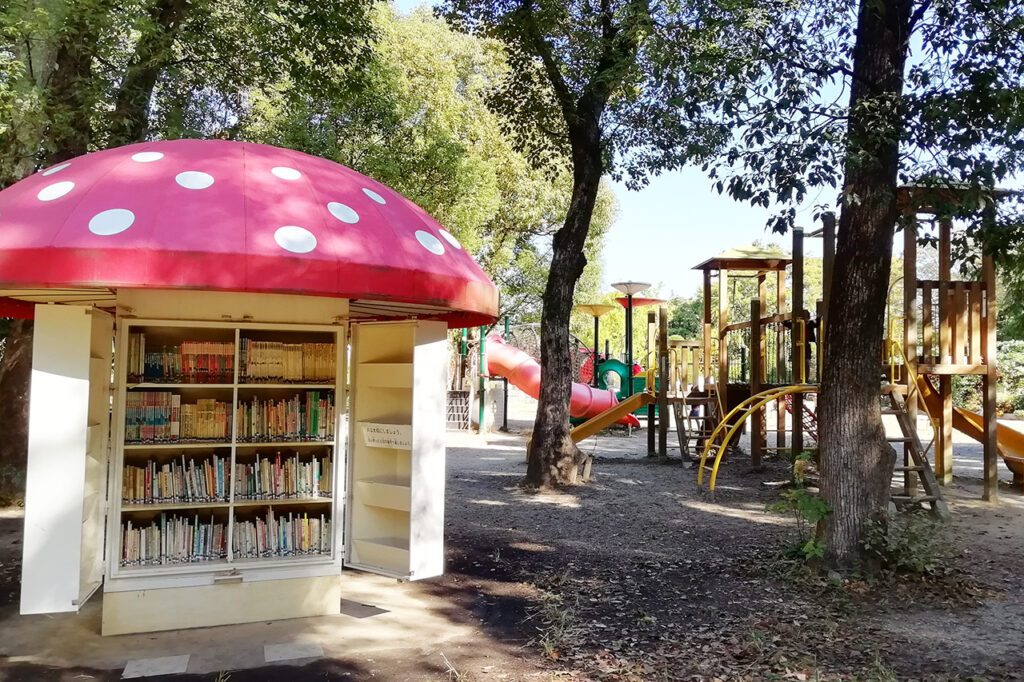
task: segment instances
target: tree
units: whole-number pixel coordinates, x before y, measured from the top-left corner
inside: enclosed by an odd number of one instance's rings
[[[699,117],[709,84],[727,79],[732,61],[750,50],[745,43],[750,28],[766,14],[752,11],[742,2],[719,6],[702,3],[654,3],[647,0],[449,0],[443,5],[448,17],[464,30],[497,38],[507,46],[511,68],[505,83],[494,95],[493,104],[517,132],[524,147],[539,161],[570,158],[573,182],[570,207],[563,225],[554,235],[551,265],[544,294],[541,339],[542,383],[526,478],[528,484],[545,487],[564,484],[580,460],[580,453],[568,435],[571,374],[568,337],[574,290],[586,264],[584,249],[602,175],[625,176],[633,187],[642,185],[648,174],[702,158],[724,140],[722,128]]]
[[[884,515],[895,454],[884,438],[879,409],[879,358],[894,229],[899,221],[897,186],[913,181],[928,190],[955,187],[967,198],[963,204],[941,206],[947,214],[973,220],[968,230],[989,251],[994,245],[993,231],[983,230],[977,214],[992,185],[1021,170],[1024,63],[1024,6],[1017,0],[978,3],[971,0],[862,0],[858,3],[808,2],[797,7],[767,35],[761,61],[751,67],[748,102],[738,107],[731,91],[724,94],[720,109],[743,129],[738,142],[712,174],[720,177],[717,186],[735,197],[761,205],[784,204],[772,226],[785,231],[793,222],[796,204],[814,187],[840,187],[840,219],[819,410],[823,497],[833,510],[824,524],[827,566],[840,571],[872,569],[863,542],[869,522]],[[915,40],[922,47],[908,60]]]
[[[404,17],[382,4],[374,14],[375,41],[372,53],[360,68],[359,85],[339,94],[310,91],[303,82],[289,82],[255,97],[247,115],[234,127],[238,138],[289,147],[334,160],[382,181],[417,203],[447,227],[502,289],[501,314],[520,322],[539,320],[540,300],[551,259],[551,238],[568,211],[571,176],[565,163],[537,169],[506,133],[501,116],[488,108],[488,97],[509,68],[501,42],[457,32],[427,10],[418,10]],[[602,237],[614,218],[616,200],[605,187],[599,192],[587,254],[600,254]],[[600,262],[595,258],[586,269],[582,289],[596,292],[600,282]]]

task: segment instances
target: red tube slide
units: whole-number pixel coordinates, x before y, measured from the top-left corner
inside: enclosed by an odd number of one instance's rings
[[[536,360],[517,348],[507,345],[498,333],[491,333],[486,337],[485,356],[488,375],[506,377],[509,382],[533,398],[538,400],[541,375],[541,367]],[[574,417],[588,419],[598,415],[618,403],[615,391],[597,389],[585,384],[573,382],[572,387],[572,395],[570,405],[570,414]],[[639,426],[639,422],[634,415],[628,415],[617,423]]]

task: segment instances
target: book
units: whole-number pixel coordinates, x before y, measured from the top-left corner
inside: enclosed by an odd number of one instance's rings
[[[242,338],[239,353],[239,365],[241,380],[250,383],[333,383],[336,374],[335,343],[301,343],[291,344],[273,341],[258,341]]]
[[[197,514],[191,517],[162,513],[160,517],[143,526],[135,526],[130,518],[121,525],[121,550],[120,565],[125,567],[190,563],[211,561],[227,558],[227,537],[225,531],[226,524],[211,515],[208,521]]]
[[[180,395],[164,391],[131,391],[126,394],[125,417],[125,442],[129,444],[148,443],[164,443],[202,441],[230,441],[230,404],[210,398],[198,399],[195,404],[182,404]]]
[[[255,396],[247,402],[240,402],[235,411],[235,431],[238,442],[328,441],[334,439],[336,416],[333,393],[322,393],[316,390],[294,395],[291,399],[261,400]]]
[[[298,451],[290,457],[283,457],[278,451],[273,457],[267,457],[256,454],[253,462],[236,462],[232,478],[235,500],[263,500],[286,499],[331,498],[332,469],[330,456],[317,457],[311,454],[305,462]]]
[[[129,333],[127,367],[128,381],[135,383],[234,383],[235,346],[233,342],[185,341],[177,345],[166,345],[156,348],[151,344],[147,346],[145,333]]]
[[[183,453],[179,459],[160,463],[152,459],[140,465],[124,465],[122,477],[122,503],[134,505],[188,503],[226,502],[229,498],[230,482],[230,457],[214,455],[197,462],[195,458],[187,460]]]

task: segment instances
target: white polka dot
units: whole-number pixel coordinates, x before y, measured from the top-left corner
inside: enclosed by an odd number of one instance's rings
[[[145,152],[140,152],[132,155],[131,160],[141,163],[147,163],[157,161],[163,158],[164,154],[160,152],[149,151]]]
[[[296,169],[288,167],[275,167],[271,169],[272,174],[279,178],[287,180],[296,180],[301,178],[301,173]]]
[[[386,204],[385,199],[379,194],[372,190],[365,188],[361,189],[365,195],[374,201],[382,205]]]
[[[329,202],[327,205],[329,211],[334,217],[343,222],[350,224],[356,224],[359,220],[359,216],[353,209],[346,205],[338,202]]]
[[[40,201],[50,201],[62,197],[70,192],[75,186],[74,182],[68,181],[51,184],[38,192],[37,197]]]
[[[117,234],[127,230],[134,222],[135,216],[130,210],[124,209],[116,208],[103,211],[94,216],[89,222],[89,230],[95,234],[103,236],[108,236]]]
[[[280,247],[288,251],[295,253],[307,253],[313,250],[317,245],[317,241],[314,235],[308,230],[302,227],[293,225],[281,226],[276,230],[274,236],[275,240]]]
[[[443,255],[445,251],[443,244],[433,235],[428,232],[420,230],[421,231],[416,231],[415,235],[420,244],[429,251],[437,255]]]
[[[49,176],[58,172],[70,166],[72,163],[68,162],[53,167],[41,173],[44,176]]]
[[[207,188],[214,183],[214,178],[210,175],[204,172],[196,171],[187,171],[179,173],[174,180],[181,186],[188,189],[199,190]]]
[[[461,250],[463,248],[457,238],[446,230],[442,228],[439,231],[440,235],[450,244],[457,249]]]

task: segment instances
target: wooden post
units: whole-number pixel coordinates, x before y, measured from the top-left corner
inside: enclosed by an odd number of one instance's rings
[[[792,350],[792,363],[794,379],[794,383],[799,382],[804,360],[801,352],[799,322],[803,315],[804,305],[803,297],[804,249],[804,236],[802,228],[794,227],[793,231],[792,276],[792,302],[793,320],[792,333],[793,337]],[[793,426],[791,451],[794,462],[802,453],[804,448],[803,439],[803,394],[797,393],[792,396],[792,422]]]
[[[836,242],[836,218],[834,213],[827,212],[821,215],[822,225],[823,251],[822,274],[822,281],[824,308],[824,315],[822,319],[827,321],[831,290],[831,278],[834,265]]]
[[[951,234],[952,222],[949,217],[939,217],[938,270],[939,282],[938,293],[939,349],[938,354],[940,364],[948,364],[953,362],[953,343],[950,326],[952,309],[951,302]],[[939,385],[940,398],[942,402],[935,451],[935,476],[942,485],[952,482],[952,461],[953,457],[952,438],[952,384],[950,374],[941,374]]]
[[[750,392],[752,397],[761,391],[763,367],[763,352],[762,348],[763,340],[762,328],[759,323],[761,308],[761,302],[757,299],[750,299],[751,320],[750,367]],[[751,444],[751,464],[754,469],[761,468],[762,453],[765,446],[765,413],[764,408],[760,408],[752,415]]]
[[[997,373],[997,319],[996,280],[995,266],[991,256],[984,256],[983,261],[983,272],[986,294],[984,344],[985,342],[985,359],[987,371],[983,379],[983,417],[984,441],[983,446],[984,488],[983,499],[994,503],[998,498],[998,467],[996,393]],[[986,218],[993,220],[994,207],[986,207]]]
[[[655,456],[657,451],[655,426],[656,422],[664,418],[663,414],[656,415],[656,406],[652,403],[647,406],[647,424],[648,456]],[[656,312],[649,309],[647,317],[647,357],[645,361],[646,369],[649,371],[654,368],[654,338],[653,330],[657,322]],[[662,384],[666,383],[663,379]]]
[[[704,304],[703,311],[703,352],[701,374],[705,386],[708,379],[711,375],[712,321],[711,291],[712,287],[710,270],[704,270],[703,275]]]
[[[905,226],[904,231],[903,283],[904,323],[902,345],[908,362],[905,374],[905,380],[909,397],[917,370],[917,251],[916,232],[909,226]],[[904,474],[904,491],[906,495],[913,495],[917,485],[918,477],[915,472],[907,471]],[[916,430],[918,410],[918,400],[914,399],[906,401],[906,409],[910,422]],[[911,445],[907,442],[904,446],[904,464],[908,466],[912,465]]]
[[[729,325],[729,309],[728,270],[722,269],[719,273],[719,315],[718,338],[718,367],[717,388],[721,405],[723,410],[719,418],[723,418],[730,408],[728,401],[728,344],[727,335],[724,329]]]
[[[668,327],[668,308],[664,305],[660,305],[658,313],[658,371],[656,381],[661,380],[657,390],[658,404],[658,458],[664,462],[667,458],[667,441],[669,417],[668,398],[669,383],[668,378],[669,370]]]
[[[787,361],[784,345],[786,333],[784,328],[780,324],[776,330],[776,362],[777,371],[776,384],[784,383],[785,365]],[[785,447],[786,441],[786,414],[784,398],[780,398],[776,403],[776,447]],[[776,314],[783,314],[786,309],[786,273],[784,269],[776,271],[777,291]]]

